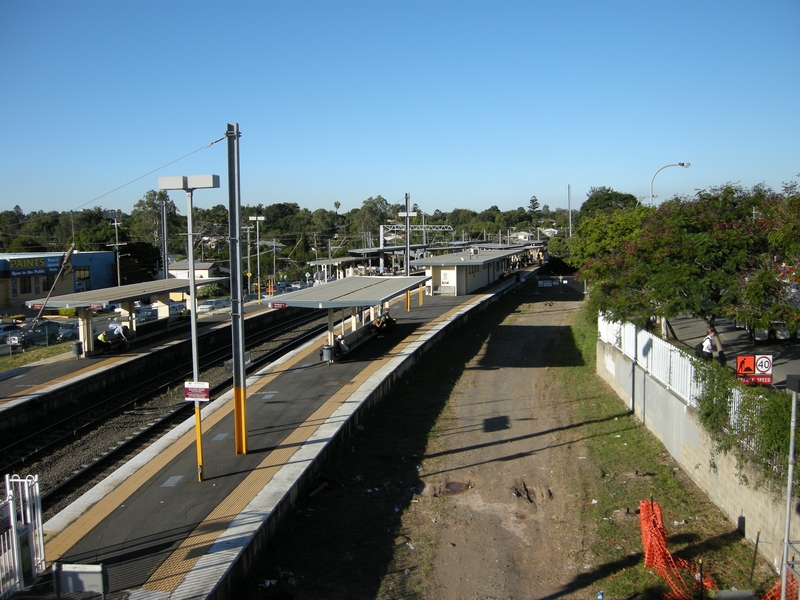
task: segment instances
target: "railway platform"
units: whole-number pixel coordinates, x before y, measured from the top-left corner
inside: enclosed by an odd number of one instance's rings
[[[327,455],[358,426],[364,415],[404,373],[432,347],[446,351],[446,328],[463,324],[519,285],[517,280],[506,280],[484,294],[458,297],[443,296],[425,297],[422,307],[413,302],[410,313],[395,305],[393,314],[398,320],[394,330],[330,364],[319,359],[319,350],[326,338],[322,335],[247,378],[248,454],[235,455],[232,391],[202,409],[204,481],[198,481],[194,418],[186,421],[44,524],[46,563],[104,564],[109,576],[109,600],[229,599],[236,583],[269,539],[298,496],[311,490]],[[25,598],[56,598],[51,584],[46,578],[25,593]]]

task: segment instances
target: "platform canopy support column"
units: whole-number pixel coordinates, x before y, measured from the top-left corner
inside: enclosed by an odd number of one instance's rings
[[[328,330],[327,343],[332,346],[334,342],[335,330],[335,319],[334,308],[328,308]]]

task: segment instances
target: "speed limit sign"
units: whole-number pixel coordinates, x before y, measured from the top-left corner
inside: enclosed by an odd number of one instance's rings
[[[772,362],[772,355],[755,355],[755,370],[756,374],[761,375],[771,375],[773,363]]]

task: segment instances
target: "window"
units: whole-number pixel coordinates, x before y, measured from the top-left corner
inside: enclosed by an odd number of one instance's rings
[[[20,293],[25,294],[31,294],[31,277],[23,277],[19,279],[20,283]]]
[[[75,276],[77,280],[86,280],[90,278],[90,270],[89,266],[76,266],[74,268]]]

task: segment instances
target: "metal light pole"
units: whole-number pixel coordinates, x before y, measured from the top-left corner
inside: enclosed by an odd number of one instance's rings
[[[406,237],[405,260],[405,275],[410,276],[410,217],[417,217],[417,212],[410,212],[410,193],[405,193],[405,212],[398,212],[398,216],[405,218],[405,233]]]
[[[781,600],[786,600],[786,591],[789,566],[790,527],[793,505],[793,492],[795,457],[798,391],[800,393],[800,375],[786,375],[786,388],[792,392],[791,418],[790,429],[790,445],[788,459],[787,488],[784,540],[781,569]]]
[[[259,228],[260,222],[266,221],[264,216],[250,216],[248,220],[256,222],[257,254],[257,274],[258,296],[258,304],[261,305],[261,296],[262,292],[260,274],[260,237]]]
[[[651,180],[650,189],[650,201],[651,207],[653,204],[654,197],[653,190],[653,186],[654,180],[657,174],[662,170],[669,167],[680,166],[680,167],[689,168],[691,163],[685,162],[680,162],[678,163],[666,165],[658,169],[653,176]]]
[[[196,176],[184,176],[158,177],[159,190],[186,190],[187,202],[187,237],[189,268],[190,292],[190,314],[193,378],[193,383],[199,383],[199,359],[197,329],[197,306],[196,297],[197,293],[195,281],[193,218],[193,190],[198,189],[220,188],[219,175],[200,175]],[[203,481],[204,477],[202,447],[202,433],[200,413],[200,401],[195,398],[195,413],[198,471],[198,480]]]

